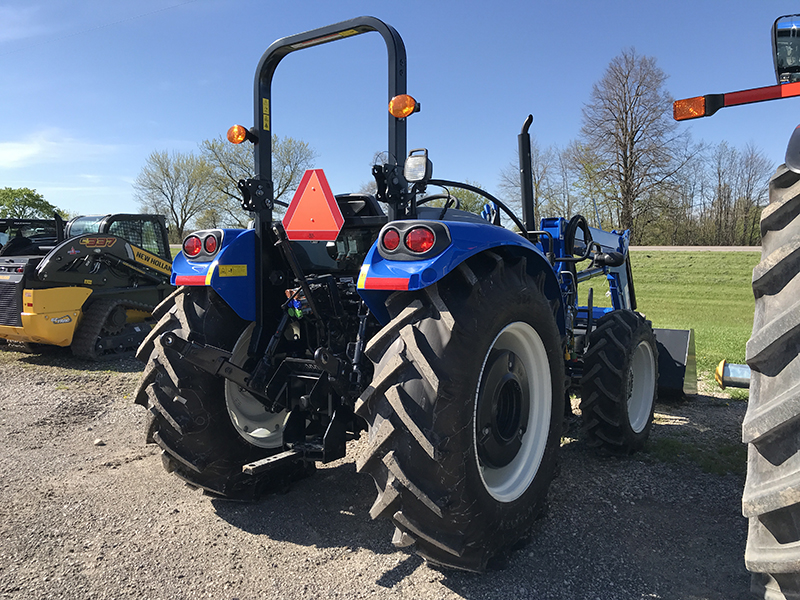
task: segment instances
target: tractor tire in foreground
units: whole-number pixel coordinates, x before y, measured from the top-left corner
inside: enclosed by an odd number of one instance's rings
[[[369,444],[357,461],[358,470],[373,475],[379,494],[370,511],[371,518],[389,518],[396,527],[392,543],[399,548],[414,545],[417,553],[435,565],[482,572],[490,560],[524,537],[543,507],[553,473],[559,444],[564,398],[563,350],[554,315],[557,305],[549,303],[543,292],[544,274],[528,272],[525,258],[504,259],[490,251],[474,257],[436,284],[418,292],[397,292],[387,302],[392,319],[369,343],[365,352],[375,365],[373,381],[358,403],[355,411],[370,423]]]
[[[617,454],[629,454],[639,450],[644,446],[651,428],[657,392],[658,370],[658,350],[651,324],[636,312],[628,310],[614,310],[598,320],[595,329],[589,337],[589,346],[584,358],[584,372],[581,382],[581,407],[583,426],[590,446]]]
[[[283,489],[288,482],[304,475],[310,469],[300,461],[260,476],[243,474],[242,465],[279,453],[282,448],[281,424],[285,413],[270,413],[254,398],[229,381],[206,372],[181,359],[174,349],[162,346],[159,336],[168,331],[196,343],[211,345],[233,353],[232,361],[241,366],[245,361],[252,325],[241,319],[209,288],[180,288],[157,307],[153,313],[159,321],[140,347],[137,356],[147,364],[135,394],[135,402],[149,408],[151,415],[147,432],[147,441],[161,446],[164,467],[192,485],[217,496],[239,500],[254,500],[271,489]]]
[[[762,259],[753,272],[755,310],[752,336],[747,345],[747,363],[752,368],[748,408],[743,424],[743,441],[748,444],[748,467],[743,499],[743,515],[749,519],[745,564],[752,573],[752,590],[767,599],[800,599],[800,175],[780,166],[769,184],[770,203],[761,216]]]

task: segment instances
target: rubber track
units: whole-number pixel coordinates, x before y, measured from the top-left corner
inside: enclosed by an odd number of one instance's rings
[[[122,352],[112,351],[98,354],[96,347],[101,338],[104,324],[114,308],[121,305],[131,309],[149,312],[154,308],[150,305],[118,299],[102,298],[92,303],[86,310],[73,338],[71,349],[74,356],[82,359],[95,361],[100,360],[111,360],[135,355],[136,348],[129,348]]]
[[[753,291],[756,298],[753,333],[747,345],[747,361],[752,370],[748,408],[742,427],[743,441],[748,444],[748,471],[742,503],[743,515],[749,519],[745,564],[753,572],[752,590],[767,599],[800,599],[800,357],[800,264],[800,176],[781,165],[770,182],[770,205],[761,213],[762,259],[753,272]]]

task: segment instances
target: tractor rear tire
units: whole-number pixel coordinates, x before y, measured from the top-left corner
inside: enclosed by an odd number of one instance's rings
[[[135,402],[149,408],[151,416],[146,429],[147,441],[161,446],[163,466],[191,485],[217,496],[238,500],[254,500],[268,491],[285,488],[290,481],[300,478],[313,468],[298,461],[260,476],[243,474],[242,466],[282,451],[280,434],[260,438],[248,435],[243,415],[251,414],[248,424],[258,420],[251,409],[258,401],[239,389],[232,396],[230,382],[200,369],[183,360],[173,348],[162,346],[159,335],[169,331],[198,344],[208,344],[234,353],[234,362],[242,347],[246,348],[251,328],[209,287],[185,287],[169,297],[153,311],[161,319],[141,345],[137,356],[147,364],[135,394]],[[261,417],[275,423],[278,416],[261,407]]]
[[[559,446],[564,397],[563,349],[554,314],[559,306],[544,296],[544,273],[528,271],[526,258],[504,259],[490,251],[473,257],[436,284],[417,292],[397,292],[386,302],[392,320],[370,341],[365,352],[375,365],[373,381],[356,405],[356,412],[369,422],[369,444],[357,460],[357,470],[373,475],[379,494],[369,513],[373,519],[389,518],[396,527],[392,543],[399,548],[415,545],[416,552],[431,563],[446,567],[479,572],[486,570],[487,563],[525,536],[544,505]]]
[[[581,380],[581,408],[583,426],[590,446],[617,454],[629,454],[641,449],[647,440],[652,424],[657,391],[658,371],[658,350],[651,324],[636,312],[629,310],[615,310],[598,319],[596,329],[589,335],[589,346],[584,357],[584,373]]]
[[[761,215],[762,259],[753,272],[753,287],[755,302],[753,333],[747,344],[747,363],[752,368],[748,408],[743,424],[743,442],[748,443],[748,467],[742,505],[744,515],[749,521],[745,561],[747,568],[753,573],[751,589],[762,597],[772,599],[800,599],[800,175],[781,165],[769,183],[770,202]]]

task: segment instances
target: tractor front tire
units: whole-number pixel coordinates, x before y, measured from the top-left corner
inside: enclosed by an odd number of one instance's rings
[[[275,454],[282,449],[280,432],[268,433],[259,424],[274,425],[282,420],[278,413],[270,413],[251,396],[226,380],[198,368],[183,360],[174,349],[161,345],[160,336],[166,332],[173,332],[183,339],[231,351],[234,364],[242,364],[252,328],[233,311],[212,289],[203,287],[183,287],[171,295],[155,309],[154,314],[161,319],[141,345],[137,356],[147,363],[135,395],[135,402],[148,408],[151,414],[147,427],[147,441],[161,446],[163,467],[191,485],[205,490],[213,495],[238,500],[253,500],[273,489],[284,489],[289,482],[302,476],[311,469],[300,462],[292,463],[262,476],[243,474],[244,465]],[[261,410],[253,410],[257,403]]]
[[[589,346],[584,357],[584,373],[581,380],[581,409],[583,426],[590,446],[617,454],[629,454],[639,450],[644,446],[651,428],[657,391],[658,371],[658,352],[655,338],[650,322],[632,310],[615,310],[598,319],[596,329],[589,335]]]
[[[748,444],[748,466],[742,505],[743,515],[749,519],[745,564],[752,573],[752,591],[767,599],[800,599],[800,175],[781,165],[769,183],[770,202],[761,215],[762,259],[753,271],[753,289],[755,297],[755,310],[752,336],[747,344],[747,362],[752,369],[747,412],[743,424],[743,441]]]
[[[474,256],[436,284],[417,292],[397,292],[387,302],[392,320],[370,341],[365,352],[375,365],[373,381],[355,408],[370,424],[369,444],[357,461],[358,470],[373,475],[379,494],[369,513],[373,519],[389,518],[395,526],[393,544],[399,548],[414,545],[417,553],[434,565],[483,572],[490,560],[524,537],[543,507],[554,469],[563,412],[564,390],[563,349],[554,314],[559,306],[544,296],[544,273],[528,271],[526,258],[503,258],[490,251]]]

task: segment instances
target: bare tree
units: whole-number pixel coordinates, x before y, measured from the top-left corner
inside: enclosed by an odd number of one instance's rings
[[[254,166],[253,147],[249,143],[241,144],[232,144],[222,137],[201,142],[201,155],[213,168],[213,184],[218,193],[215,205],[206,209],[200,221],[207,226],[222,226],[245,227],[251,216],[241,208],[241,195],[236,184],[240,180],[254,177]],[[285,202],[300,182],[304,172],[312,166],[316,155],[307,143],[290,137],[281,138],[273,135],[272,142],[272,167],[274,199]],[[276,207],[276,212],[283,212],[279,203]]]
[[[774,165],[764,154],[752,144],[748,144],[740,155],[740,163],[738,171],[740,188],[738,196],[741,222],[739,245],[758,245],[760,241],[760,229],[758,225],[760,220],[761,208],[766,204],[768,196],[768,184],[771,173],[774,169]]]
[[[671,118],[672,98],[665,88],[666,75],[657,65],[654,58],[641,56],[632,48],[624,51],[612,60],[601,79],[593,87],[590,102],[583,107],[582,139],[608,164],[604,174],[607,181],[615,187],[619,206],[619,224],[623,229],[632,228],[640,200],[656,187],[671,178],[689,160],[687,132],[676,132],[676,124]]]
[[[177,242],[182,240],[188,224],[208,205],[212,202],[216,192],[212,184],[212,168],[206,161],[191,154],[185,154],[176,152],[154,151],[148,158],[146,163],[134,183],[134,194],[143,212],[152,212],[165,215],[170,228],[170,241]]]
[[[550,212],[544,216],[563,216],[567,218],[571,217],[574,213],[577,199],[574,192],[574,173],[571,162],[569,158],[569,146],[565,149],[559,149],[555,151],[556,155],[555,181],[552,196],[546,208]]]
[[[556,167],[556,159],[555,152],[550,148],[541,149],[535,138],[531,137],[531,166],[534,210],[534,214],[537,219],[541,218],[543,206],[552,192],[551,180]],[[521,202],[521,189],[519,161],[518,154],[516,162],[509,163],[500,173],[500,187],[504,198],[508,200],[510,206],[519,207]]]

